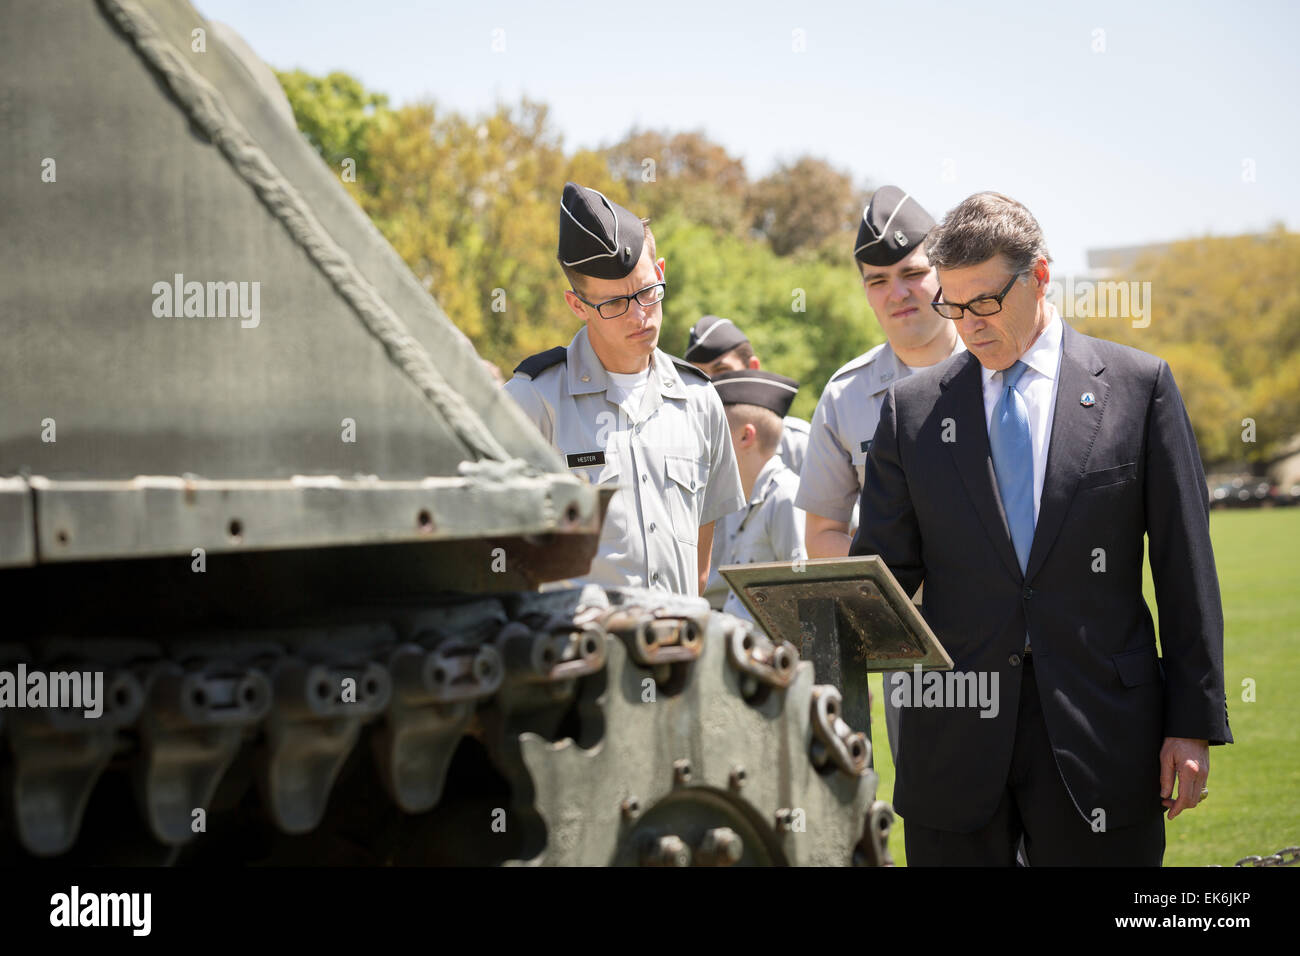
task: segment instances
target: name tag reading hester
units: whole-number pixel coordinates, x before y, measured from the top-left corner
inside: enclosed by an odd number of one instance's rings
[[[606,462],[606,457],[603,451],[586,452],[566,455],[567,466],[570,468],[587,467],[597,465],[604,465]]]

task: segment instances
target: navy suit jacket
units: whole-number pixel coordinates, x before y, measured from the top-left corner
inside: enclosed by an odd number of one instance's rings
[[[1222,663],[1223,617],[1209,530],[1206,485],[1193,432],[1168,364],[1139,350],[1082,335],[1066,325],[1044,486],[1026,574],[1020,570],[998,493],[988,441],[980,363],[969,351],[897,383],[884,404],[867,464],[857,532],[849,554],[879,554],[909,595],[924,581],[922,613],[961,671],[998,672],[1000,706],[996,718],[981,717],[979,708],[906,707],[901,711],[895,805],[903,816],[925,826],[967,833],[989,822],[1006,787],[1015,737],[1025,637],[1029,634],[1043,712],[1057,766],[1077,809],[1091,823],[1102,809],[1107,830],[1149,820],[1160,808],[1158,753],[1167,735],[1230,743]],[[1144,534],[1149,540],[1164,658],[1158,655],[1152,618],[1142,594]],[[1090,407],[1080,401],[1086,391],[1096,398]]]

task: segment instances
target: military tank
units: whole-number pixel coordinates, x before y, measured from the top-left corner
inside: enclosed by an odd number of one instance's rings
[[[25,864],[41,860],[151,864],[276,863],[732,865],[886,863],[890,808],[876,801],[869,740],[842,720],[844,702],[789,642],[691,599],[632,589],[541,590],[543,583],[581,575],[594,555],[607,494],[575,478],[491,378],[474,351],[301,136],[273,75],[236,37],[180,0],[6,0],[0,6],[0,207],[2,211],[0,401],[0,675],[8,675],[10,699],[0,698],[0,862]],[[54,694],[78,675],[85,678],[81,702]]]

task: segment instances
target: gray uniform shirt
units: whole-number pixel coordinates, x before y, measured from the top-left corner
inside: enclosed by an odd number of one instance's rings
[[[719,518],[715,526],[709,578],[703,595],[715,609],[722,609],[730,592],[727,584],[718,571],[723,562],[723,542],[736,531],[736,526],[744,515],[743,510]],[[809,422],[796,417],[786,416],[783,422],[782,436],[776,454],[797,479],[805,459],[811,427]]]
[[[783,422],[783,430],[777,454],[796,477],[800,475],[806,455],[811,428],[809,421],[787,415]]]
[[[757,476],[747,506],[735,516],[730,516],[722,544],[720,565],[730,565],[777,561],[793,561],[807,557],[804,545],[805,514],[794,505],[799,481],[778,455],[773,455]],[[735,593],[729,593],[723,607],[724,611],[748,620],[753,619]]]
[[[564,456],[570,469],[597,484],[615,484],[619,489],[610,502],[597,552],[588,575],[572,583],[650,587],[696,597],[698,591],[698,537],[700,527],[742,507],[744,500],[722,402],[705,375],[680,370],[666,353],[656,349],[651,358],[651,374],[639,406],[631,411],[609,400],[606,393],[612,381],[592,349],[584,325],[567,348],[564,359],[532,377],[521,371],[503,386],[531,418],[548,441]]]
[[[851,360],[833,374],[821,396],[815,411],[796,504],[807,512],[837,521],[852,522],[865,476],[865,464],[888,387],[910,374],[911,369],[898,360],[890,345],[886,342]],[[952,354],[965,350],[959,337]]]

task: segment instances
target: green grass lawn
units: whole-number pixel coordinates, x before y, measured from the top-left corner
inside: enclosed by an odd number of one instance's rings
[[[1243,857],[1300,844],[1300,654],[1300,508],[1213,512],[1211,528],[1225,614],[1225,679],[1230,721],[1236,744],[1211,748],[1210,799],[1166,825],[1166,866],[1228,865]],[[880,778],[879,799],[892,800],[894,773],[884,730],[881,678],[871,676],[875,766]],[[905,866],[904,821],[899,818],[889,843],[896,863]],[[1156,605],[1148,567],[1145,595],[1154,615]],[[1246,680],[1254,681],[1254,702],[1243,701]]]

